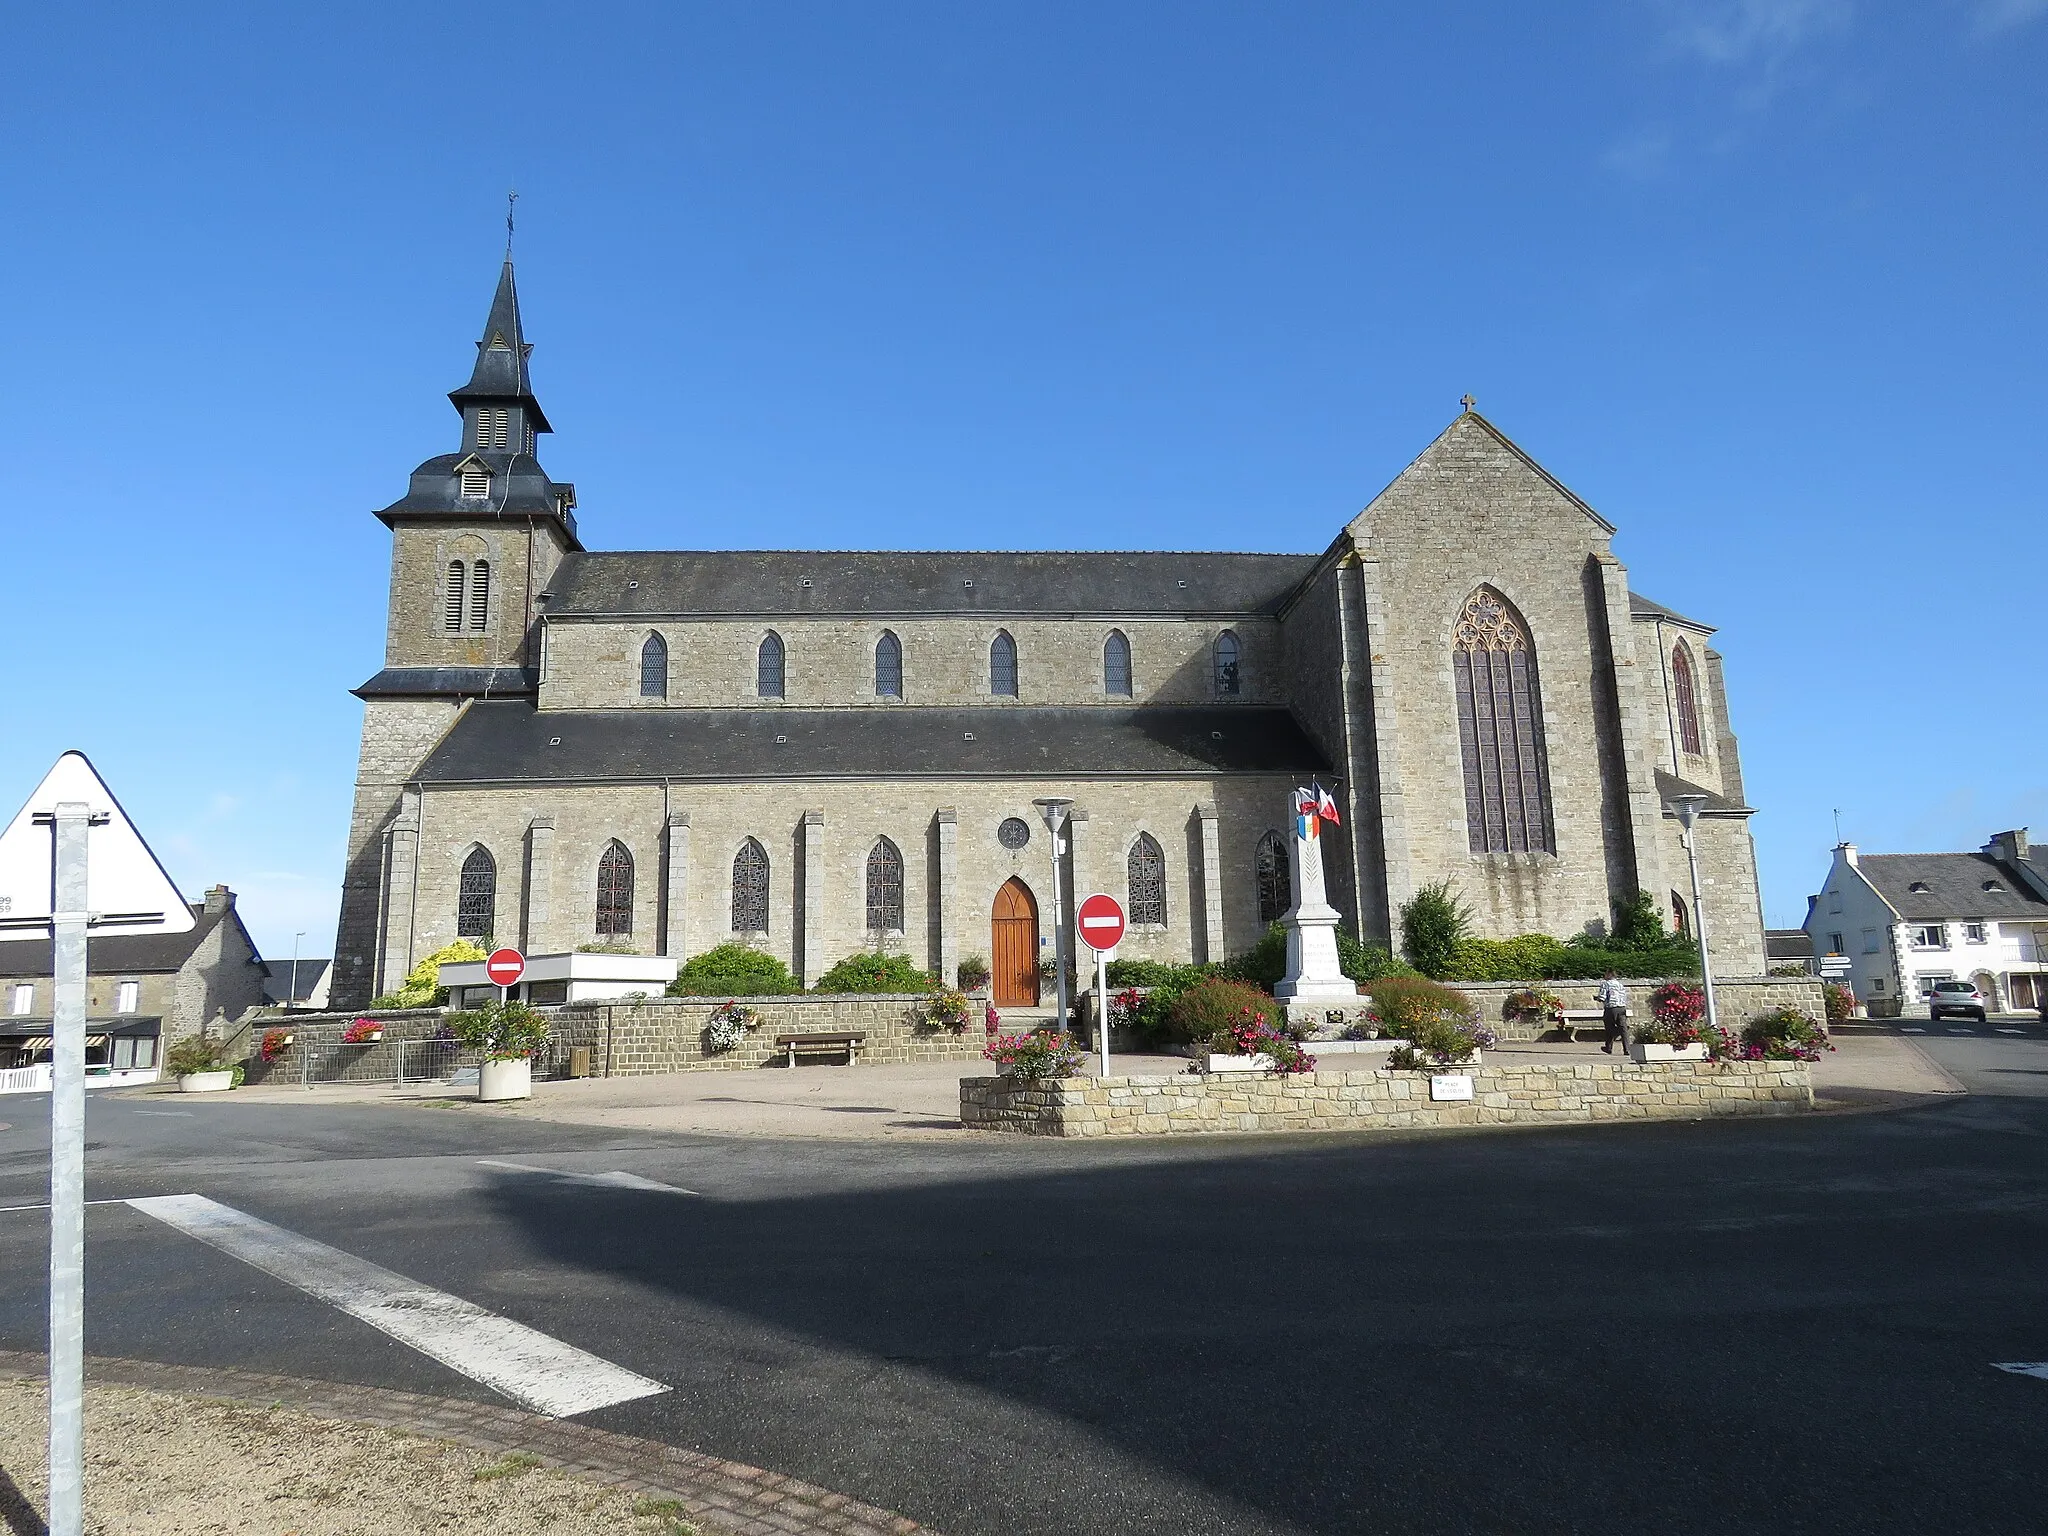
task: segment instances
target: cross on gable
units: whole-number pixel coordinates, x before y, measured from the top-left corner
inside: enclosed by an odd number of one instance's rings
[[[1475,410],[1476,402],[1473,396],[1468,393],[1461,396],[1461,404],[1466,413]]]

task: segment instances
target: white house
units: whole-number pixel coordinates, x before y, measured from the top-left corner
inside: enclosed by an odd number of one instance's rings
[[[1851,843],[1838,846],[1823,890],[1812,898],[1806,925],[1817,955],[1842,954],[1852,962],[1847,981],[1874,1016],[1892,1016],[1924,1005],[1924,996],[1937,979],[1973,979],[1994,1012],[2037,1008],[2048,1001],[2048,850],[2031,850],[2025,829],[1998,833],[1977,853],[1863,854]]]

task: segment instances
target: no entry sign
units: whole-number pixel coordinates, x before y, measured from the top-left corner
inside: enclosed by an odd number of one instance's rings
[[[525,967],[524,959],[518,950],[503,947],[491,953],[486,962],[486,974],[491,982],[502,987],[509,987],[517,983],[523,975]]]
[[[1125,934],[1126,926],[1125,914],[1120,904],[1112,896],[1097,893],[1084,899],[1078,909],[1078,930],[1081,940],[1096,951],[1107,951],[1115,948]]]

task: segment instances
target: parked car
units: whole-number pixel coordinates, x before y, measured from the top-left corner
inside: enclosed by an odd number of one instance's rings
[[[1936,1020],[1948,1014],[1970,1016],[1980,1023],[1985,1021],[1987,1014],[1986,999],[1971,981],[1964,980],[1940,980],[1933,983],[1927,994],[1930,1020]]]

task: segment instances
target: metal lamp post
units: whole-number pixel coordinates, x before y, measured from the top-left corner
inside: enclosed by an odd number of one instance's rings
[[[1050,834],[1052,877],[1052,914],[1055,933],[1055,955],[1059,1027],[1063,1032],[1068,1025],[1067,936],[1062,914],[1060,857],[1063,851],[1062,831],[1074,801],[1063,797],[1044,797],[1033,800]]]
[[[1707,921],[1701,894],[1701,884],[1696,852],[1694,831],[1695,823],[1708,798],[1703,793],[1673,796],[1671,806],[1681,825],[1683,843],[1687,853],[1693,899],[1694,926],[1700,950],[1708,1027],[1718,1031],[1718,1015],[1709,948]]]

